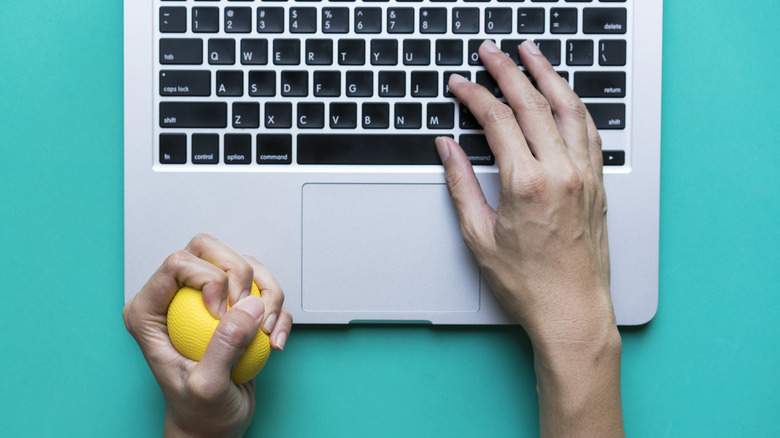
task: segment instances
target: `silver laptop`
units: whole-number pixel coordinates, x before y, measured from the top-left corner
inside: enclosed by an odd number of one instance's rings
[[[238,251],[258,257],[279,280],[296,323],[336,323],[398,321],[443,324],[502,324],[512,322],[497,303],[462,239],[432,139],[447,134],[459,141],[469,156],[488,199],[495,207],[498,191],[497,168],[480,128],[445,86],[451,72],[463,74],[500,96],[500,91],[481,65],[475,51],[483,40],[492,39],[518,63],[516,46],[531,38],[589,107],[603,138],[612,270],[612,296],[619,325],[637,325],[651,320],[658,306],[658,270],[662,11],[661,0],[404,0],[262,0],[125,0],[125,300],[131,298],[170,252],[183,247],[195,233],[211,232]]]

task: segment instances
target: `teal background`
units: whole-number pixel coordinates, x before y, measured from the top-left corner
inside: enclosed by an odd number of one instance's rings
[[[162,396],[133,339],[126,332],[121,318],[123,265],[123,66],[122,2],[118,0],[50,0],[33,2],[3,1],[0,10],[0,379],[0,436],[153,436],[160,433],[163,415]],[[665,7],[660,308],[654,320],[645,327],[623,330],[623,402],[627,432],[636,437],[780,436],[780,321],[780,226],[780,148],[778,144],[780,49],[780,1],[666,0]],[[539,431],[530,343],[518,328],[398,327],[295,327],[286,351],[274,354],[258,380],[258,412],[249,435],[283,437],[376,436],[533,436]]]

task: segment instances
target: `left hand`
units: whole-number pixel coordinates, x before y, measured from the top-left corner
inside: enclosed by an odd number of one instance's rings
[[[162,391],[166,401],[164,436],[241,436],[249,426],[255,409],[255,378],[241,385],[234,384],[230,378],[230,370],[260,327],[269,335],[272,348],[279,350],[283,348],[292,326],[292,316],[282,305],[284,298],[283,292],[271,274],[254,258],[241,256],[212,236],[203,234],[194,237],[185,249],[171,254],[142,289],[124,308],[123,315],[127,329],[138,343]],[[201,290],[206,307],[220,322],[201,360],[197,363],[181,355],[173,346],[168,335],[167,312],[171,300],[180,287],[186,285]],[[260,287],[262,298],[248,295],[253,281]],[[226,312],[227,300],[231,302],[231,309]]]

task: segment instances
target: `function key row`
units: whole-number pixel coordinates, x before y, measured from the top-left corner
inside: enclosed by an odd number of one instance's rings
[[[584,34],[625,34],[627,26],[627,10],[621,7],[587,7],[582,9],[582,20],[580,24],[579,9],[571,7],[551,8],[548,15],[544,7],[489,7],[482,9],[474,7],[457,7],[451,9],[451,14],[445,7],[423,7],[418,10],[411,7],[355,7],[350,20],[350,7],[325,7],[321,9],[306,6],[286,8],[279,6],[262,6],[257,8],[245,7],[226,7],[220,21],[220,7],[194,7],[189,10],[191,31],[197,33],[217,33],[222,29],[227,33],[250,33],[253,29],[253,16],[256,16],[255,28],[258,33],[283,33],[287,27],[290,33],[314,33],[320,30],[324,33],[380,33],[385,29],[388,33],[409,34],[416,30],[424,34],[434,34],[447,33],[448,29],[454,34],[475,34],[483,31],[488,34],[508,34],[514,32],[522,34],[542,34],[549,22],[549,32],[555,34],[575,34],[581,26]],[[161,7],[159,26],[162,33],[185,33],[188,24],[186,7]]]
[[[208,39],[206,57],[210,65],[234,65],[238,63],[245,65],[335,65],[359,66],[364,65],[399,65],[425,66],[434,64],[447,66],[470,65],[481,65],[477,51],[483,40],[439,39],[433,43],[427,39],[407,39],[400,42],[394,39],[344,39],[335,41],[328,39],[312,39],[304,40],[285,38],[274,39],[270,45],[267,39],[242,39],[238,45],[234,39]],[[626,66],[626,40],[602,40],[598,41],[575,39],[563,41],[554,39],[536,39],[536,44],[552,65],[587,66],[597,63],[602,66]],[[203,65],[203,41],[199,39],[162,38],[160,42],[160,63],[166,65]],[[505,39],[498,44],[519,66],[521,63],[517,48],[524,39]]]

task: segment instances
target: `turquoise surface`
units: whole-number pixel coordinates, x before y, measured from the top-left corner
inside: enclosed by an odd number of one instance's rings
[[[123,162],[122,1],[3,1],[0,10],[0,306],[0,436],[158,436],[164,412],[160,391],[121,319],[123,264]],[[780,163],[779,126],[780,3],[775,1],[666,0],[665,8],[660,308],[654,320],[645,327],[624,330],[623,400],[627,432],[634,437],[780,436],[780,251]],[[299,437],[362,436],[533,436],[538,426],[531,348],[526,336],[517,328],[446,328],[381,326],[377,327],[296,327],[285,352],[275,353],[259,378],[258,411],[249,436]]]

